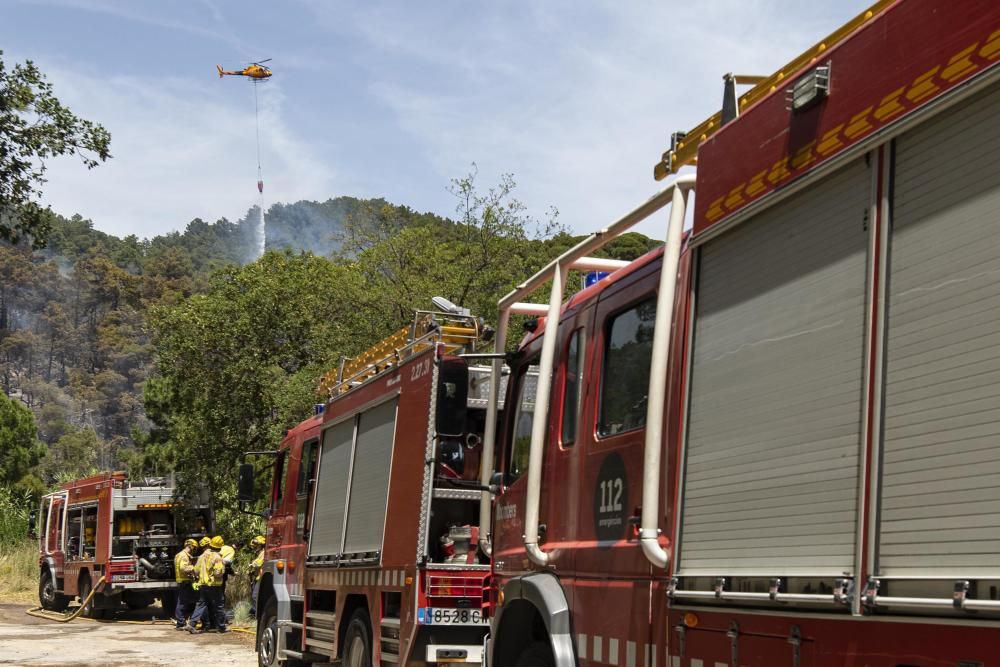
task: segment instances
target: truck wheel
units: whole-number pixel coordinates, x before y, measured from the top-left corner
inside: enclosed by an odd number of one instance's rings
[[[368,613],[364,609],[357,609],[352,616],[345,635],[343,667],[372,667],[371,631]]]
[[[260,614],[259,630],[257,642],[258,662],[259,667],[302,667],[308,664],[297,660],[279,660],[277,655],[278,645],[277,610],[277,599],[272,596],[267,602],[263,610]]]
[[[139,610],[147,608],[153,602],[153,598],[149,595],[133,592],[127,592],[122,595],[123,601],[129,610]]]
[[[47,567],[41,570],[39,586],[39,601],[42,608],[49,611],[62,612],[66,609],[69,603],[69,598],[61,594],[56,591],[55,582],[50,569]]]
[[[105,611],[98,606],[98,598],[101,593],[96,593],[88,603],[84,605],[83,615],[89,618],[96,619],[103,618]],[[80,600],[82,605],[86,601],[92,589],[92,584],[89,574],[84,574],[80,580],[79,591]]]
[[[169,617],[173,616],[176,610],[177,602],[177,593],[172,590],[162,592],[159,597],[161,606],[163,610]]]
[[[534,642],[524,651],[520,655],[516,663],[516,667],[554,667],[554,660],[550,646],[544,642]]]

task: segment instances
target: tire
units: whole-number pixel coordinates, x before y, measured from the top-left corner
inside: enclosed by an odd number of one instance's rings
[[[369,615],[365,609],[357,609],[352,616],[345,634],[342,667],[372,667],[372,647]]]
[[[98,596],[101,594],[97,592],[88,604],[84,605],[83,614],[86,618],[99,619],[104,617],[104,610],[98,606]],[[79,588],[79,594],[81,605],[83,605],[92,590],[92,584],[89,574],[84,574],[81,578]]]
[[[534,642],[525,649],[520,655],[516,663],[516,667],[554,667],[555,663],[551,648],[546,642]]]
[[[40,572],[39,591],[39,602],[41,607],[47,611],[62,612],[67,608],[70,601],[68,597],[56,591],[54,578],[50,569],[46,567]]]
[[[122,595],[122,600],[129,610],[133,610],[133,611],[145,609],[152,604],[153,600],[150,596],[138,593],[131,593],[127,592]],[[169,609],[171,609],[171,614],[175,606],[175,605]]]
[[[258,667],[302,667],[308,664],[297,660],[280,660],[277,656],[278,639],[277,616],[277,599],[271,596],[260,614],[260,620],[258,624],[259,631],[257,640]]]
[[[171,619],[175,613],[177,604],[178,594],[175,590],[166,590],[159,595],[160,603],[163,610]],[[130,610],[133,607],[129,606]]]

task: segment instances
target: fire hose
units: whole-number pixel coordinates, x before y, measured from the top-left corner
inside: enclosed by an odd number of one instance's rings
[[[31,616],[47,620],[64,623],[74,620],[80,615],[98,591],[100,587],[106,581],[103,575],[93,587],[86,598],[76,610],[68,614],[63,614],[56,612],[47,611],[40,607],[36,607],[25,611],[25,613]],[[158,621],[154,619],[150,621],[134,621],[126,620],[116,621],[120,623],[146,625],[155,625]],[[255,634],[256,630],[237,627],[230,627],[230,630],[236,632],[244,634]],[[96,619],[85,618],[84,620],[96,621]],[[166,622],[174,622],[168,619],[165,619]]]
[[[56,612],[49,612],[40,607],[33,608],[26,611],[27,614],[36,617],[63,623],[71,621],[80,615],[106,580],[103,575],[92,588],[88,596],[75,611],[69,614],[60,614]]]

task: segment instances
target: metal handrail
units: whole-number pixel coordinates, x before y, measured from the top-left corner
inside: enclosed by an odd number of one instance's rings
[[[728,580],[724,577],[717,577],[712,591],[677,589],[679,579],[675,577],[669,581],[667,595],[669,599],[685,598],[742,601],[793,603],[832,603],[840,605],[847,605],[853,595],[853,578],[840,578],[836,580],[832,592],[827,594],[790,593],[781,591],[782,579],[778,577],[769,579],[769,592],[751,592],[731,591],[724,589]]]
[[[546,318],[530,443],[523,543],[528,556],[535,564],[548,565],[549,555],[539,547],[539,504],[543,447],[547,427],[549,398],[564,283],[570,270],[591,270],[595,267],[616,270],[629,264],[589,256],[660,209],[672,204],[663,269],[664,274],[669,274],[669,301],[664,305],[663,280],[658,305],[668,312],[665,333],[659,333],[660,340],[669,343],[670,314],[673,303],[673,286],[680,250],[686,195],[695,185],[695,175],[681,176],[641,205],[605,228],[589,236],[559,256],[500,300],[494,351],[504,351],[510,315],[519,313],[544,314]],[[643,510],[644,524],[640,543],[651,562],[660,546],[657,541],[656,518],[658,514],[659,452],[662,443],[658,442],[652,457],[647,450],[646,462],[655,457],[657,477],[647,483],[656,483],[656,500]],[[494,461],[499,380],[502,362],[497,358],[493,363],[493,379],[491,383],[483,444],[482,461]],[[480,547],[487,556],[491,551],[489,534],[484,528],[490,525],[491,502],[485,491],[480,504]],[[525,303],[525,299],[551,281],[548,305]],[[482,468],[481,481],[484,486],[490,483],[492,472],[485,464]],[[656,422],[662,420],[663,401],[659,401],[653,410],[657,415]],[[649,535],[653,535],[654,546],[647,544]]]
[[[670,598],[715,599],[719,600],[750,601],[760,601],[814,603],[827,603],[844,604],[844,600],[838,600],[834,594],[820,594],[776,593],[725,591],[718,593],[711,591],[689,590],[677,590],[670,593]]]

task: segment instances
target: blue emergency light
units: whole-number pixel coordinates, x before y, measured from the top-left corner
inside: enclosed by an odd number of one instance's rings
[[[611,274],[608,272],[592,271],[594,272],[588,272],[584,277],[584,288],[589,287],[604,279]]]

